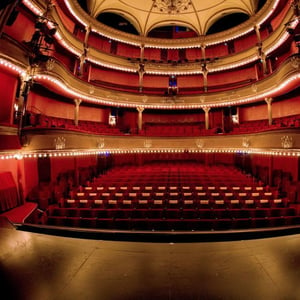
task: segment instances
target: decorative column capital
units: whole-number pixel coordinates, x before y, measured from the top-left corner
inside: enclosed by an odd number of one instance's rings
[[[206,114],[209,113],[209,112],[211,108],[212,107],[203,106],[205,107],[201,107]]]
[[[145,108],[141,106],[137,106],[139,107],[136,107],[137,111],[141,114],[143,112]]]
[[[203,111],[204,109],[205,115],[205,129],[208,130],[209,128],[209,112],[211,108],[206,106],[202,107]]]
[[[273,100],[273,98],[271,97],[267,97],[264,99],[267,104],[270,105],[271,105],[271,104]]]
[[[74,104],[75,102],[76,107],[79,107],[80,103],[81,105],[82,100],[80,99],[74,99]]]
[[[254,28],[256,32],[260,30],[260,24],[256,24],[255,23]]]
[[[268,115],[269,125],[271,125],[273,121],[272,120],[272,104],[273,98],[269,97],[267,97],[266,96],[265,101],[267,104],[268,111]]]
[[[91,29],[91,24],[89,24],[85,27],[86,33],[90,33]]]

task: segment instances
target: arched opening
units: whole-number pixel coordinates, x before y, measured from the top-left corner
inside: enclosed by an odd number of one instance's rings
[[[187,27],[183,26],[173,25],[169,25],[171,26],[165,26],[157,27],[153,29],[148,33],[148,37],[163,38],[167,38],[171,39],[182,38],[193,37],[197,36],[197,33],[193,30]]]
[[[130,22],[130,21],[125,18],[124,17],[114,13],[107,12],[105,13],[101,13],[97,18],[98,21],[108,26],[121,31],[124,32],[132,34],[139,35],[139,34],[137,30]]]
[[[217,20],[208,30],[206,34],[208,35],[224,31],[232,28],[241,24],[249,19],[249,16],[243,13],[233,13],[235,14],[230,14],[223,17]]]
[[[77,0],[79,4],[84,11],[88,12],[87,1],[85,0]]]

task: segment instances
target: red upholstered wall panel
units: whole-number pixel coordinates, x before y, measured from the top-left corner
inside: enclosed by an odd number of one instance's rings
[[[169,80],[169,76],[161,76],[149,75],[145,75],[143,79],[143,83],[144,87],[164,88],[168,89]]]
[[[117,51],[117,55],[125,57],[138,58],[140,57],[140,48],[136,47],[126,44],[119,42],[118,41]]]
[[[91,74],[91,78],[90,76],[91,81],[96,80],[103,82],[120,85],[131,86],[138,86],[138,76],[139,75],[126,72],[117,71],[105,69],[101,69],[94,66],[92,69]]]
[[[267,28],[264,28],[260,30],[261,39],[264,40],[270,35]]]
[[[146,110],[143,114],[143,122],[146,123],[146,122],[153,123],[161,123],[165,124],[172,123],[179,123],[177,124],[183,123],[204,122],[204,112],[198,111],[200,112],[194,113],[184,113],[180,114],[175,112],[171,114],[165,113],[160,111],[159,113],[148,113]]]
[[[33,21],[31,20],[26,16],[24,14],[21,10],[12,26],[5,26],[4,32],[21,42],[24,41],[30,41],[35,30],[35,25]]]
[[[20,145],[19,137],[16,135],[0,135],[0,150],[8,150],[21,149],[21,143]]]
[[[69,171],[75,170],[78,171],[83,168],[86,168],[97,165],[97,160],[96,156],[87,156],[85,157],[70,157],[58,158],[60,157],[51,158],[51,179],[54,183],[55,182],[60,174],[66,173]]]
[[[149,60],[153,60],[160,61],[161,59],[161,51],[160,49],[150,48],[145,48],[144,53],[144,58],[148,59]]]
[[[259,175],[264,175],[268,176],[268,174],[274,174],[271,176],[276,176],[274,175],[276,171],[280,171],[281,174],[285,173],[290,174],[291,178],[291,181],[297,181],[298,179],[298,158],[296,157],[283,157],[277,156],[272,158],[272,157],[264,155],[255,155],[251,156],[252,164],[254,174]],[[270,172],[270,168],[272,168],[271,170]]]
[[[254,105],[250,107],[240,107],[239,110],[239,116],[240,122],[252,121],[253,120],[260,120],[267,119],[268,117],[267,104],[263,104],[261,105]]]
[[[211,110],[209,113],[209,122],[210,128],[222,127],[223,117],[223,111],[221,110]]]
[[[90,33],[88,41],[89,46],[93,47],[100,50],[104,52],[110,53],[111,44],[110,43],[108,39],[104,37],[102,37],[93,33]]]
[[[201,59],[202,57],[201,48],[189,48],[191,49],[186,49],[186,57],[188,60],[192,60]]]
[[[272,105],[272,110],[273,118],[275,118],[287,116],[296,115],[300,114],[300,96],[296,96],[292,98],[282,101],[274,101]]]
[[[37,164],[37,158],[28,158],[21,160],[2,160],[0,166],[0,173],[5,172],[10,172],[12,175],[15,183],[17,184],[21,194],[25,199],[30,192],[34,187],[38,185]]]
[[[245,82],[249,80],[253,80],[256,76],[254,67],[248,67],[250,68],[246,68],[239,70],[234,70],[224,73],[209,73],[208,76],[208,86],[214,86],[221,85],[223,86],[227,84],[233,84]]]
[[[120,126],[122,128],[127,129],[132,128],[130,129],[137,128],[138,116],[138,112],[136,111],[124,111],[122,116],[118,118],[118,126]]]
[[[62,10],[59,5],[56,5],[55,8],[57,10],[58,14],[64,25],[72,34],[74,31],[75,25],[74,21],[69,18]]]
[[[15,160],[1,160],[0,169],[0,175],[1,173],[5,173],[7,172],[11,173],[13,178],[14,182],[18,182],[18,166],[20,162],[21,161]]]
[[[57,46],[55,50],[53,53],[53,57],[55,58],[63,64],[69,71],[73,73],[74,71],[75,61],[78,61],[78,58],[76,58],[68,53],[67,53],[60,48],[58,47]]]
[[[227,45],[223,44],[220,44],[216,45],[210,46],[205,49],[206,57],[209,58],[213,58],[220,57],[228,55],[228,52]]]
[[[289,9],[290,9],[290,5],[285,5],[280,12],[275,18],[271,20],[271,24],[274,31],[275,30],[281,25],[282,21],[282,20],[286,14]]]
[[[178,49],[168,49],[168,55],[167,59],[169,60],[176,61],[179,59],[179,54]]]
[[[32,190],[34,188],[39,184],[38,175],[37,162],[37,158],[31,158],[27,159],[24,159],[23,164],[24,165],[23,168],[24,188],[23,186],[24,192],[24,196],[27,196]]]
[[[13,118],[13,107],[14,105],[17,88],[18,81],[16,77],[12,75],[1,72],[0,75],[0,89],[1,93],[0,110],[0,123],[11,124],[12,124]]]
[[[4,173],[0,173],[0,212],[6,211],[10,209],[14,208],[21,204],[20,199],[18,193],[18,189],[14,179],[11,172],[2,172]]]
[[[75,166],[75,159],[77,158],[71,157],[66,157],[62,158],[58,157],[54,159],[53,157],[51,160],[51,179],[52,181],[56,181],[57,177],[60,173],[64,173],[68,171],[74,170]]]
[[[281,170],[282,172],[286,172],[291,174],[293,182],[298,180],[298,159],[294,157],[275,157],[277,158],[273,160],[273,169],[276,170]]]
[[[300,96],[296,96],[290,99],[279,101],[274,101],[272,104],[272,114],[273,118],[280,118],[280,117],[296,115],[300,114],[300,104],[299,106]],[[253,106],[247,107],[239,107],[239,116],[240,122],[244,122],[248,121],[268,119],[267,104],[253,104]]]
[[[64,103],[38,94],[34,92],[30,92],[28,99],[28,110],[37,113],[41,113],[48,116],[56,117],[74,120],[74,111],[75,105],[71,103]],[[109,108],[105,109],[92,107],[88,107],[81,105],[79,109],[79,120],[85,120],[99,122],[103,122],[107,123],[108,119],[109,112]]]
[[[197,87],[199,88],[203,87],[203,76],[200,74],[198,75],[182,76],[178,76],[177,78],[177,82],[179,89],[180,87],[187,88],[193,88]]]
[[[33,112],[55,117],[59,117],[69,119],[74,119],[74,105],[72,104],[62,103],[62,102],[43,95],[37,94],[36,92],[32,91],[29,93],[28,100],[28,104],[27,106],[28,110]]]
[[[247,35],[243,36],[238,39],[234,41],[235,52],[240,52],[255,46],[258,41],[256,34],[253,30],[252,32]]]
[[[110,112],[110,109],[108,108],[103,109],[101,108],[90,107],[82,106],[81,104],[79,111],[79,120],[93,121],[97,122],[101,122],[108,123],[109,116]]]

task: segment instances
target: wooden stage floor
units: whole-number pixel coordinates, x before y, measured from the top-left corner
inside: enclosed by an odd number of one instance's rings
[[[300,300],[300,233],[275,237],[250,239],[246,240],[180,243],[174,242],[158,242],[114,241],[57,236],[19,230],[2,220],[0,224],[0,275],[1,299],[10,300],[95,300],[119,300],[178,299],[183,300],[194,299],[269,300]]]

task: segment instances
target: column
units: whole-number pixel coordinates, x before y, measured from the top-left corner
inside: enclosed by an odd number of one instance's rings
[[[137,107],[138,115],[138,131],[141,131],[142,129],[142,120],[143,122],[142,118],[142,114],[144,110],[144,107]]]
[[[91,26],[86,26],[85,30],[86,30],[84,41],[84,48],[88,48],[88,43],[89,35],[91,30]]]
[[[268,115],[269,125],[272,125],[272,104],[273,98],[265,98],[265,102],[267,103],[268,111]]]
[[[74,122],[75,126],[78,126],[79,109],[79,107],[82,101],[81,99],[74,99],[75,106],[74,113]]]
[[[203,78],[204,92],[207,92],[208,85],[207,74],[208,76],[208,71],[206,63],[205,63],[203,64],[202,65],[202,70]]]
[[[268,73],[268,69],[266,61],[266,56],[263,50],[263,48],[262,43],[258,43],[257,45],[257,49],[258,57],[259,57],[263,67],[263,73],[266,74]]]
[[[204,109],[205,115],[205,129],[208,130],[209,128],[209,112],[211,108],[209,107],[202,107],[203,111]]]
[[[205,49],[206,47],[203,43],[201,46],[201,54],[203,59],[207,58],[206,57]]]
[[[265,53],[262,51],[262,53],[261,57],[263,68],[264,74],[268,74],[268,67]]]
[[[77,75],[80,76],[82,76],[84,73],[84,63],[85,65],[88,49],[89,48],[84,48],[84,50],[80,57],[79,58],[79,66],[77,71]]]
[[[261,40],[260,27],[259,25],[255,25],[254,28],[254,29],[256,33],[257,39],[259,44],[261,44]]]
[[[140,61],[143,62],[144,58],[144,44],[141,44],[140,49]]]
[[[142,63],[141,63],[139,65],[138,75],[139,73],[139,92],[142,92],[143,90],[143,76],[145,72],[144,68],[144,64]]]

